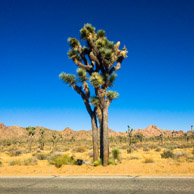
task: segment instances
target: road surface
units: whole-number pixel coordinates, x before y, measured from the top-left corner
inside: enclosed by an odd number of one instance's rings
[[[103,176],[95,177],[90,176],[84,177],[77,176],[71,177],[64,177],[51,176],[47,177],[0,177],[0,194],[21,194],[25,193],[30,194],[36,194],[43,193],[47,194],[54,193],[54,194],[61,193],[65,193],[70,194],[74,193],[85,194],[97,194],[95,193],[104,194],[110,193],[117,194],[127,193],[132,194],[166,194],[170,193],[183,194],[190,194],[194,193],[194,177],[143,177],[139,176],[133,177],[121,176],[113,177],[107,177]]]

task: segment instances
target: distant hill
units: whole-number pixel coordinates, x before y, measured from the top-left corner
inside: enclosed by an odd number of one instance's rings
[[[23,140],[27,139],[27,134],[25,128],[24,128],[17,126],[11,126],[7,127],[2,123],[0,123],[0,140],[6,139],[9,140],[17,139],[18,140]],[[52,132],[54,131],[58,134],[62,134],[62,137],[70,139],[70,138],[81,139],[91,139],[92,137],[92,132],[91,130],[87,131],[85,130],[75,131],[67,127],[63,131],[59,131],[45,128],[46,132],[46,139],[51,139],[52,137]],[[146,137],[151,137],[158,136],[162,133],[165,137],[172,137],[172,131],[170,130],[164,130],[159,128],[155,125],[151,125],[144,129],[138,129],[133,131],[133,134],[140,133],[141,133]],[[127,132],[116,132],[111,129],[109,129],[109,136],[115,137],[118,136],[127,136]],[[176,137],[182,136],[184,135],[184,131],[177,131],[173,130],[173,136]],[[39,132],[40,129],[45,127],[36,127],[37,131],[36,129],[35,139],[37,139],[40,137]],[[188,133],[193,133],[193,131],[189,131]]]

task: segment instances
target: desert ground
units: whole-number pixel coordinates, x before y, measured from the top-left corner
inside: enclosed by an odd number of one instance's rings
[[[21,175],[26,175],[30,176],[37,175],[90,175],[129,175],[133,176],[140,175],[159,176],[157,175],[186,176],[194,176],[194,139],[192,138],[186,141],[185,137],[169,138],[164,138],[163,142],[157,138],[144,138],[142,142],[137,139],[133,138],[132,145],[132,152],[127,151],[129,148],[129,142],[127,137],[122,137],[118,136],[109,138],[110,151],[110,160],[108,166],[104,167],[98,162],[94,165],[92,158],[92,140],[82,139],[77,140],[73,138],[67,139],[59,139],[55,144],[50,140],[45,141],[45,145],[43,150],[40,151],[39,140],[33,140],[31,154],[29,151],[29,140],[19,141],[0,140],[0,176]],[[114,157],[113,153],[116,147],[118,154]],[[79,166],[77,162],[78,158],[82,162]]]

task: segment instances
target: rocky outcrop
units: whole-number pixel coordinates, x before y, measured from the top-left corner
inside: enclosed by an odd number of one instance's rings
[[[55,131],[57,135],[62,134],[63,139],[69,139],[73,137],[75,139],[92,139],[92,132],[91,130],[87,131],[85,130],[75,131],[67,127],[62,131],[53,130],[45,128],[46,131],[45,136],[46,139],[51,139],[53,131]],[[25,128],[24,128],[17,126],[12,126],[8,127],[6,126],[2,123],[0,123],[0,140],[7,139],[12,140],[16,139],[19,140],[24,140],[28,138]],[[132,133],[134,134],[141,133],[146,137],[153,137],[158,136],[162,133],[164,137],[177,137],[184,136],[185,132],[181,130],[182,131],[178,131],[172,130],[174,131],[168,130],[164,130],[159,128],[155,125],[151,125],[147,127],[148,128],[134,130]],[[126,138],[129,134],[125,132],[116,132],[111,129],[109,129],[109,137],[125,136]],[[40,138],[39,131],[43,127],[38,126],[40,127],[36,127],[36,133],[34,138],[38,139]],[[193,131],[189,131],[187,135],[194,135]],[[99,136],[100,134],[100,129],[99,131]]]

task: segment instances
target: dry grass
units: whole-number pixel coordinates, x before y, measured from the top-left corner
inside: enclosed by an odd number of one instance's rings
[[[76,159],[81,159],[90,161],[93,165],[92,157],[92,149],[88,149],[84,146],[79,145],[83,142],[75,143],[72,148],[72,143],[66,144],[59,144],[57,148],[61,152],[51,153],[51,145],[49,144],[45,145],[45,150],[40,153],[37,153],[37,148],[34,144],[33,151],[35,152],[29,153],[23,151],[19,154],[14,154],[10,155],[11,150],[23,150],[27,149],[27,145],[25,144],[15,147],[1,147],[0,158],[1,163],[0,168],[0,174],[3,175],[71,175],[179,175],[194,176],[194,169],[193,150],[192,146],[185,148],[182,146],[182,142],[177,142],[180,144],[179,148],[173,148],[171,151],[175,154],[175,158],[161,158],[161,153],[167,149],[168,145],[164,145],[161,151],[156,150],[157,146],[156,142],[154,146],[152,142],[146,142],[146,145],[142,144],[138,144],[134,145],[139,149],[136,152],[134,149],[132,153],[127,153],[127,149],[126,143],[117,144],[116,146],[119,147],[120,154],[122,161],[116,165],[108,165],[107,167],[87,165],[78,166],[76,165],[65,165],[60,168],[56,168],[55,166],[49,164],[47,156],[52,156],[58,153],[62,154],[66,154],[72,156]],[[115,143],[110,145],[110,151],[115,147]],[[150,147],[149,151],[145,151],[144,147]],[[82,145],[88,145],[84,141]],[[10,165],[12,162],[14,166]],[[33,158],[38,158],[39,160]]]

